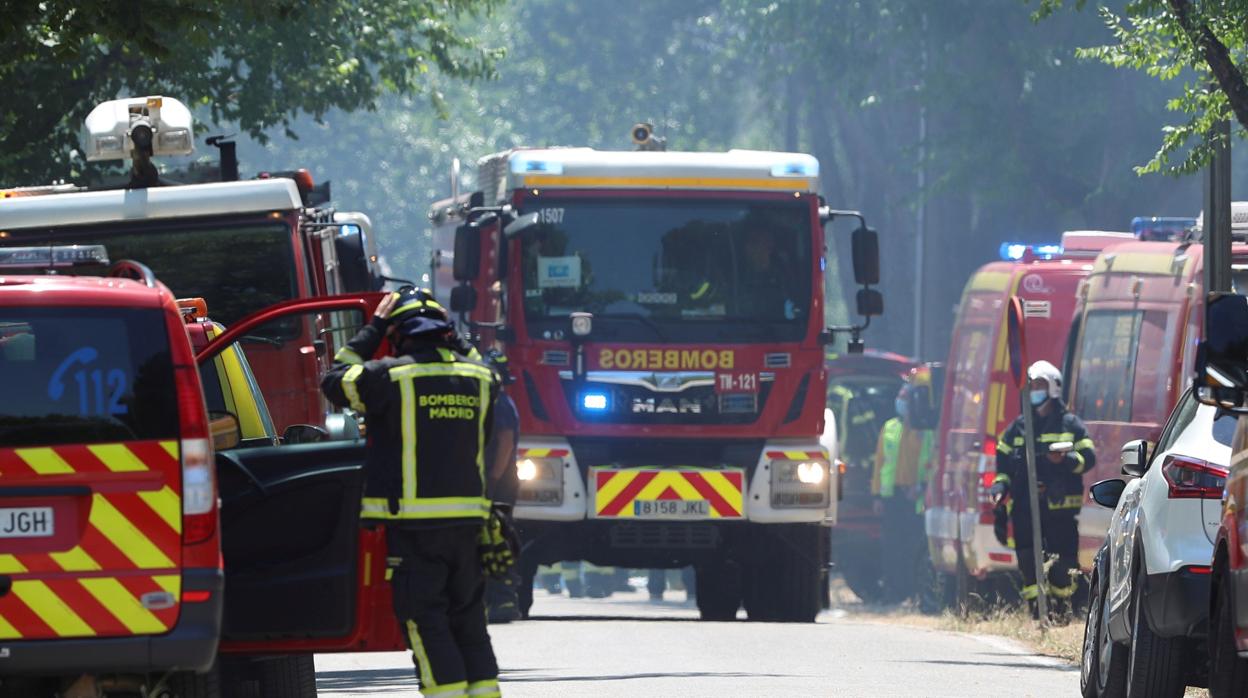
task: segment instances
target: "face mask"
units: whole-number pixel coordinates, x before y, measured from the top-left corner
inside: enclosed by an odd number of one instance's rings
[[[1045,402],[1048,398],[1048,390],[1030,390],[1030,401],[1033,406],[1039,406]]]
[[[908,408],[907,402],[904,400],[899,398],[895,400],[895,410],[898,415],[903,417],[906,416]]]

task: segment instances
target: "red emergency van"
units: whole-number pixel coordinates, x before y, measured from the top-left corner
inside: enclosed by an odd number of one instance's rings
[[[1096,260],[1093,270],[1081,286],[1064,369],[1069,408],[1083,419],[1096,446],[1097,466],[1084,474],[1085,485],[1120,476],[1120,451],[1124,443],[1138,438],[1156,442],[1170,412],[1190,381],[1203,321],[1203,245],[1193,241],[1133,242],[1104,251]],[[1086,499],[1079,517],[1081,566],[1088,569],[1105,536],[1112,511]],[[1240,292],[1248,289],[1248,244],[1233,245],[1233,283]]]
[[[1061,365],[1080,282],[1092,271],[1097,254],[1108,247],[1135,239],[1130,233],[1071,231],[1063,234],[1061,246],[1002,245],[1003,260],[985,265],[972,275],[965,287],[955,323],[946,369],[937,458],[927,492],[925,522],[934,583],[947,590],[966,589],[993,573],[1016,570],[1015,553],[995,539],[989,489],[995,476],[996,437],[1019,414],[1019,396],[1010,376],[1007,343],[1006,308],[1010,298],[1018,295],[1024,305],[1028,361],[1045,360]]]
[[[0,379],[6,398],[0,405],[0,671],[5,695],[44,695],[94,681],[91,675],[108,674],[117,686],[146,689],[159,684],[179,695],[203,695],[217,684],[213,668],[223,608],[223,577],[213,447],[214,423],[209,420],[192,351],[172,294],[145,267],[125,262],[116,271],[139,279],[0,275]],[[0,265],[65,267],[104,262],[102,247],[43,247],[0,250]]]

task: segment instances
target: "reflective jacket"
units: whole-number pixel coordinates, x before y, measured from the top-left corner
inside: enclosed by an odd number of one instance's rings
[[[1081,507],[1083,499],[1082,474],[1095,466],[1094,444],[1080,418],[1066,410],[1059,401],[1047,416],[1034,415],[1037,478],[1044,486],[1049,510],[1069,510],[1076,513]],[[1023,501],[1027,490],[1025,451],[1024,420],[1020,414],[1000,436],[997,443],[997,475],[995,481],[1009,484],[1013,501]],[[1047,458],[1051,444],[1070,441],[1074,448],[1057,464]]]
[[[909,488],[925,483],[933,447],[933,433],[929,430],[917,430],[905,425],[901,418],[892,418],[886,422],[879,435],[871,487],[872,494],[887,498],[894,496],[897,487]]]
[[[435,521],[487,518],[491,506],[485,495],[485,444],[489,440],[498,385],[497,375],[487,365],[469,356],[462,343],[426,343],[406,355],[361,362],[360,357],[374,355],[383,337],[379,324],[364,327],[335,358],[335,364],[322,380],[322,390],[332,403],[366,414],[368,439],[362,518],[378,520]]]

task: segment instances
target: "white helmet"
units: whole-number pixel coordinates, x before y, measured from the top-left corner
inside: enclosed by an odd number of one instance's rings
[[[1062,392],[1062,375],[1059,369],[1049,362],[1044,360],[1041,360],[1034,363],[1028,368],[1027,375],[1029,380],[1043,379],[1047,382],[1049,398],[1054,399],[1061,398]]]

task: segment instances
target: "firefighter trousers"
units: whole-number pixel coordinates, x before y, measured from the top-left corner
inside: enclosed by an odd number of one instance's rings
[[[1078,556],[1079,538],[1077,520],[1078,509],[1051,509],[1042,500],[1041,505],[1041,526],[1042,544],[1046,559],[1048,597],[1054,601],[1054,610],[1058,613],[1068,613],[1071,609],[1071,600],[1077,590]],[[1020,572],[1023,578],[1022,597],[1033,603],[1039,594],[1032,542],[1030,513],[1027,506],[1015,506],[1012,512],[1017,555]]]
[[[881,524],[881,571],[885,603],[901,603],[914,594],[917,590],[916,558],[921,544],[926,545],[923,518],[916,513],[915,500],[898,493],[882,499],[883,509]]]
[[[392,586],[395,614],[412,654],[423,695],[429,698],[492,698],[500,696],[497,664],[487,630],[484,597],[485,583],[477,548],[480,522],[439,527],[404,528],[388,525],[386,533],[390,565],[393,569]]]

